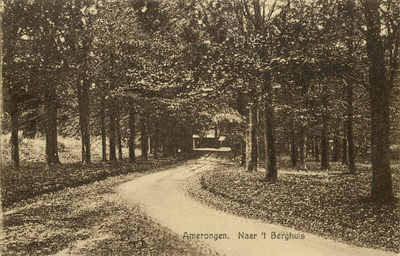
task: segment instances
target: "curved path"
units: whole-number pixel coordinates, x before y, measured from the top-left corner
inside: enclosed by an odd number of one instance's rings
[[[189,239],[198,236],[199,240],[203,241],[223,255],[253,256],[262,255],[319,255],[339,256],[348,255],[354,256],[379,255],[394,255],[396,254],[383,251],[352,246],[280,226],[239,217],[209,208],[195,201],[187,196],[184,186],[185,180],[204,171],[212,169],[217,165],[210,160],[189,161],[187,165],[182,166],[165,171],[144,176],[122,185],[118,189],[119,194],[129,202],[139,205],[147,214],[172,230],[185,239]],[[276,238],[278,234],[288,234],[289,240]],[[294,239],[301,236],[305,239]],[[271,239],[275,233],[275,239]]]

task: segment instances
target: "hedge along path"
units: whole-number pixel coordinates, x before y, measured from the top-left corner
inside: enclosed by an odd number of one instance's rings
[[[183,183],[188,179],[205,171],[218,168],[218,163],[206,158],[194,161],[190,161],[185,165],[170,169],[166,171],[147,175],[124,184],[117,188],[120,195],[129,202],[140,206],[149,216],[171,229],[184,239],[197,239],[204,242],[222,255],[235,256],[282,255],[286,256],[295,255],[315,255],[340,256],[347,255],[351,256],[380,255],[396,255],[395,253],[353,246],[281,226],[241,217],[210,208],[188,197]]]

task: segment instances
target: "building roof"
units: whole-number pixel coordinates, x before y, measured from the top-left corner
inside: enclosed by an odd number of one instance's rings
[[[193,137],[194,138],[212,139],[215,139],[215,133],[213,129],[209,130],[205,135],[200,135],[194,134]],[[219,136],[219,141],[223,141],[226,140],[226,136]]]

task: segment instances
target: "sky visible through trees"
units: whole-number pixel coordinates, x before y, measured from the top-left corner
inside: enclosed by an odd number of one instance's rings
[[[399,153],[399,122],[400,118],[399,91],[400,5],[398,1],[356,0],[308,1],[288,0],[270,1],[225,0],[217,1],[199,0],[161,1],[124,0],[116,1],[84,0],[5,0],[2,25],[3,49],[3,106],[4,112],[3,133],[11,133],[11,157],[15,169],[20,167],[19,146],[21,136],[31,138],[42,136],[46,141],[45,155],[48,166],[59,164],[57,136],[81,138],[82,144],[82,163],[91,164],[91,140],[101,138],[102,161],[122,161],[122,149],[125,144],[129,149],[129,162],[136,162],[135,142],[139,140],[143,158],[147,160],[149,151],[155,158],[190,153],[193,149],[192,134],[205,134],[213,128],[215,132],[215,148],[219,145],[218,136],[227,135],[233,151],[242,157],[241,161],[246,171],[251,172],[261,167],[266,167],[265,182],[278,179],[279,165],[278,156],[288,154],[294,166],[307,171],[307,155],[321,162],[321,169],[330,169],[330,161],[346,163],[350,173],[357,175],[355,161],[368,161],[372,163],[371,199],[377,202],[388,202],[394,199],[390,161]]]

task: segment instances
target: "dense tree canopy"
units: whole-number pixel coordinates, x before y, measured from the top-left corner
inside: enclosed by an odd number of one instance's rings
[[[5,129],[11,132],[12,156],[15,167],[19,167],[18,144],[18,131],[23,130],[25,136],[45,135],[47,161],[49,165],[58,163],[57,135],[81,137],[82,143],[82,163],[91,163],[91,136],[101,136],[103,161],[107,160],[107,135],[109,144],[108,159],[112,161],[122,160],[122,145],[128,144],[131,163],[135,161],[135,141],[140,137],[143,158],[148,158],[148,151],[156,157],[161,153],[166,156],[192,152],[192,134],[205,134],[207,130],[225,131],[235,135],[231,147],[238,150],[247,171],[254,171],[264,163],[267,170],[265,180],[272,181],[278,178],[277,154],[290,152],[292,164],[307,170],[306,155],[311,152],[321,163],[321,168],[328,169],[330,160],[348,163],[350,172],[356,174],[355,159],[371,155],[373,175],[371,197],[376,201],[389,201],[393,199],[390,163],[390,145],[397,144],[399,108],[395,103],[399,96],[400,4],[396,1],[355,0],[337,1],[238,1],[234,0],[206,1],[199,0],[163,1],[122,0],[118,1],[83,0],[79,1],[59,0],[6,0],[3,21],[3,54]]]

